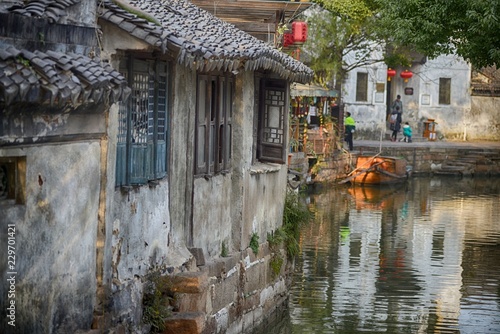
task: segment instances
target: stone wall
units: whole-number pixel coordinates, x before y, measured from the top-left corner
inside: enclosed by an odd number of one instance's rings
[[[382,149],[381,155],[404,158],[411,167],[414,174],[453,174],[496,175],[500,175],[500,149],[458,148],[449,147],[445,148],[421,147],[391,147]],[[363,155],[374,155],[378,153],[378,148],[360,146],[359,148]]]
[[[25,159],[23,180],[26,197],[24,202],[13,205],[7,201],[0,201],[0,245],[4,256],[0,261],[0,276],[3,282],[14,275],[15,281],[15,297],[9,301],[15,303],[15,327],[7,326],[8,319],[3,311],[0,323],[0,328],[12,330],[8,333],[70,333],[91,323],[93,306],[95,302],[96,276],[94,270],[96,263],[95,251],[97,228],[95,222],[98,216],[100,183],[100,142],[95,140],[46,145],[28,145],[21,148],[0,148],[0,157],[16,157]],[[15,226],[14,242],[15,263],[13,267],[7,266],[7,223]],[[0,305],[3,310],[7,310],[7,284],[0,284]]]
[[[175,311],[167,321],[164,333],[191,334],[211,334],[216,333],[235,334],[250,333],[258,326],[268,321],[270,317],[287,302],[291,271],[284,253],[280,251],[279,256],[285,260],[278,274],[274,272],[270,264],[272,259],[276,254],[269,248],[267,243],[262,243],[256,255],[250,248],[212,261],[200,267],[198,272],[181,273],[174,276],[165,276],[164,279],[172,281],[166,286],[170,286],[170,294],[174,296]]]

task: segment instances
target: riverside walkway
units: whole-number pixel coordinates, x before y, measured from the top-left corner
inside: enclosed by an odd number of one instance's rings
[[[450,174],[459,175],[500,175],[500,141],[435,141],[419,140],[411,143],[401,142],[393,142],[389,140],[376,141],[364,140],[354,140],[354,150],[350,152],[353,155],[374,155],[379,153],[386,156],[404,157],[416,173]]]
[[[377,140],[354,140],[354,151],[359,151],[363,148],[380,148],[378,147],[387,148],[434,148],[443,149],[447,148],[462,149],[485,149],[500,150],[500,141],[426,141],[428,140],[414,141],[412,143],[400,142],[393,142],[389,140],[375,141]]]

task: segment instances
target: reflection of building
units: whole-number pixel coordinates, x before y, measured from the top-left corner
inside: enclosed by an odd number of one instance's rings
[[[324,191],[311,197],[317,221],[304,229],[303,253],[297,264],[304,266],[293,293],[292,307],[294,321],[310,318],[326,327],[331,326],[340,332],[435,333],[439,332],[486,333],[500,329],[498,279],[500,268],[498,248],[500,240],[498,182],[491,179],[470,181],[465,180],[432,178],[432,180],[413,182],[392,194],[375,187],[365,192],[356,189]]]

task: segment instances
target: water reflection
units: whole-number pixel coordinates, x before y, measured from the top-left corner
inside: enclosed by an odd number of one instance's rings
[[[301,254],[297,260],[287,325],[275,330],[268,329],[265,333],[453,333],[500,333],[500,179],[414,178],[409,183],[398,188],[377,188],[345,187],[337,189],[318,189],[309,195],[310,206],[315,212],[315,222],[305,227],[301,239]]]

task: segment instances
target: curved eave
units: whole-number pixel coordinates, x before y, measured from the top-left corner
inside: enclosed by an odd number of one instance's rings
[[[100,10],[100,18],[113,24],[135,37],[160,50],[164,53],[168,50],[176,56],[178,63],[198,71],[211,71],[216,70],[229,71],[246,70],[250,71],[269,70],[290,81],[304,83],[311,81],[313,77],[313,71],[302,63],[238,29],[232,25],[213,16],[209,13],[187,2],[181,0],[148,6],[152,2],[145,0],[140,1],[130,1],[134,5],[139,7],[150,17],[161,25],[156,24],[129,12],[106,0]]]

